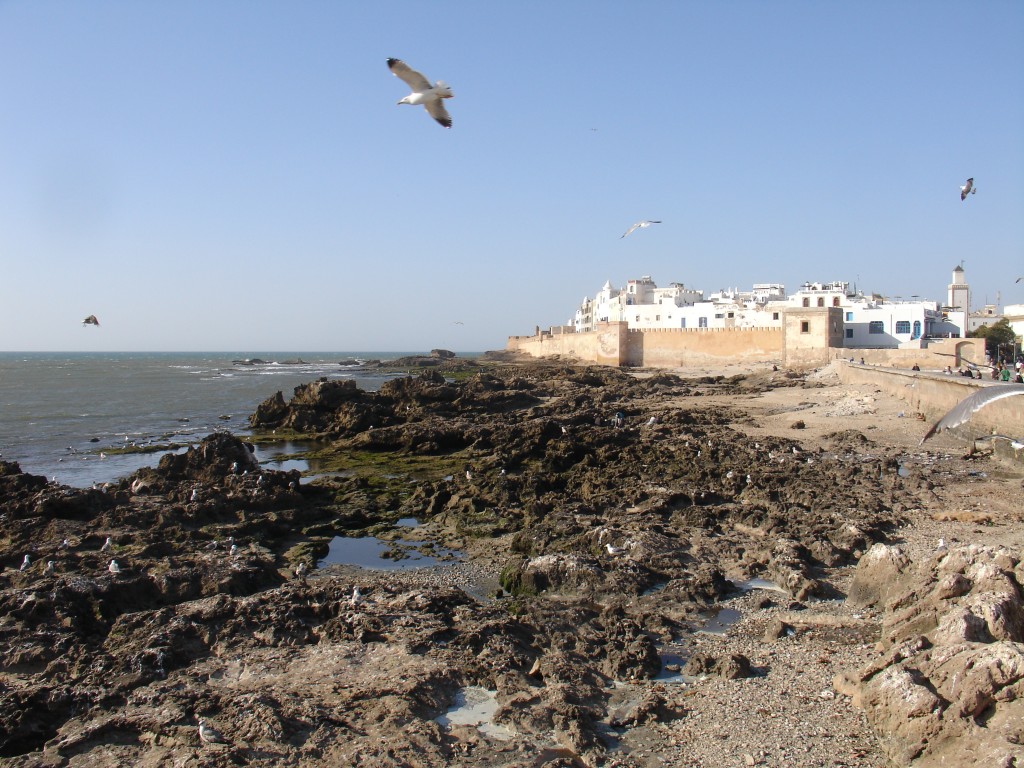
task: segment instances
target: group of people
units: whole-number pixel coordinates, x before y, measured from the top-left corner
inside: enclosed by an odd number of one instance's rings
[[[1024,361],[1018,359],[1012,366],[1007,363],[996,363],[990,362],[991,374],[991,379],[1005,382],[1024,383]],[[981,370],[976,367],[960,367],[955,373],[962,376],[979,379],[983,378]],[[951,375],[955,372],[948,365],[943,372]],[[916,364],[912,370],[921,370]]]

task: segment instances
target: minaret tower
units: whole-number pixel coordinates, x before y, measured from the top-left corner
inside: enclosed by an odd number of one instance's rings
[[[969,287],[965,280],[963,266],[958,264],[952,271],[952,281],[948,286],[947,306],[962,311],[966,313],[970,311],[970,302]]]

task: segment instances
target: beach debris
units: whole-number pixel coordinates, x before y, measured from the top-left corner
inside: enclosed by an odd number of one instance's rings
[[[451,128],[452,120],[444,105],[442,99],[453,98],[453,93],[447,84],[439,80],[432,86],[423,74],[412,69],[400,59],[390,58],[386,60],[389,68],[394,75],[402,80],[412,89],[412,93],[398,101],[397,104],[422,105],[431,117],[444,127]]]
[[[636,230],[646,228],[653,224],[663,223],[659,220],[644,220],[636,223],[629,227],[625,233],[619,238],[622,239],[629,235]]]

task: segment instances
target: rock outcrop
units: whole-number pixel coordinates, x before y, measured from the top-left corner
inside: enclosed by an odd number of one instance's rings
[[[1024,763],[1024,608],[1021,602],[1024,569],[1017,554],[1002,548],[971,546],[942,547],[930,559],[914,564],[898,546],[874,545],[861,560],[849,597],[859,605],[884,610],[880,659],[863,669],[836,678],[836,689],[851,696],[880,734],[884,734],[890,757],[896,764],[927,768],[950,765],[1007,768]]]

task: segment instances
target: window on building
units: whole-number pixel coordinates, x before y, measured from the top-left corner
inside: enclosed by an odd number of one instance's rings
[[[708,328],[708,319],[706,316],[698,317],[698,328]]]
[[[854,317],[853,318],[854,313],[851,311],[847,311],[845,314],[845,319],[848,323],[849,322],[853,321]]]
[[[809,298],[805,297],[802,301],[802,306],[804,307],[808,307],[810,306],[810,302]]]
[[[734,312],[728,312],[727,315],[728,318],[734,318]]]
[[[870,334],[881,334],[885,332],[884,327],[884,321],[870,321],[868,324],[868,330]]]
[[[839,307],[840,305],[840,301],[839,297],[834,297],[833,299],[832,306],[835,307]]]
[[[640,315],[637,315],[636,318],[636,322],[639,323],[640,321]]]
[[[716,319],[723,319],[724,317],[725,316],[721,313],[716,313],[715,316]]]
[[[848,340],[853,338],[853,329],[848,328],[846,329],[845,330],[845,336]]]
[[[825,305],[825,301],[824,297],[819,297],[817,300],[817,306],[820,307],[824,307]]]
[[[686,328],[686,318],[684,317],[682,318],[681,319],[681,328]]]
[[[775,320],[779,320],[779,313],[777,312],[773,312],[772,315],[772,319]]]
[[[660,322],[661,316],[660,318],[660,314],[658,315],[656,315],[656,322]]]
[[[801,321],[801,333],[809,333],[809,321]]]
[[[909,334],[911,329],[910,321],[896,321],[895,328],[895,334]]]

